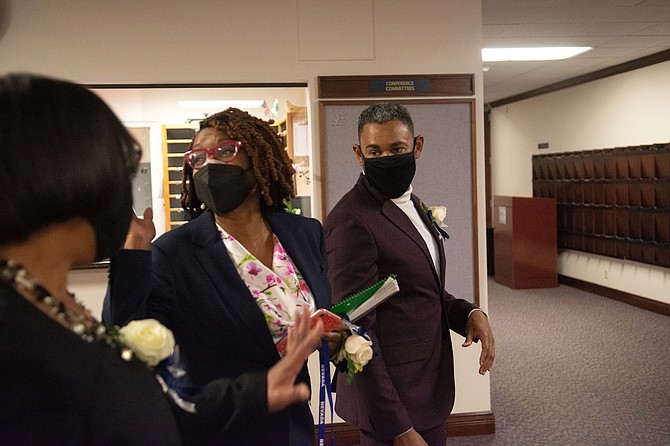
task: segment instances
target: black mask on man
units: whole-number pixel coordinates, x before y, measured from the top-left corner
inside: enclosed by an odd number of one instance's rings
[[[245,170],[239,166],[230,164],[210,164],[208,163],[197,171],[193,176],[196,192],[199,198],[204,202],[207,207],[211,209],[217,214],[225,214],[237,208],[242,204],[253,188],[253,183],[246,173],[250,168]]]
[[[371,185],[386,197],[391,198],[397,198],[404,194],[409,187],[415,174],[416,166],[414,155],[414,151],[404,154],[371,158],[364,158],[364,169],[366,177]]]

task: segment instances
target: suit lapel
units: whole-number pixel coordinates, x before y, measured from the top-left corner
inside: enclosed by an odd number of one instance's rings
[[[430,253],[423,238],[409,218],[398,206],[389,199],[385,197],[371,186],[363,174],[361,174],[357,184],[364,188],[371,198],[381,206],[381,214],[393,224],[417,245],[423,253],[426,259],[430,263],[432,271],[435,271]],[[426,220],[424,212],[419,212],[425,222]],[[437,273],[435,273],[435,278],[439,280]]]
[[[213,310],[207,317],[215,325],[228,322],[225,314],[220,314],[222,306],[224,312],[230,313],[239,325],[248,331],[248,337],[258,341],[264,349],[274,356],[278,356],[274,343],[263,314],[240,276],[223,243],[220,239],[212,212],[207,212],[208,215],[202,215],[190,224],[194,224],[193,242],[196,247],[196,256],[202,269],[206,273],[217,290],[216,302],[209,301],[207,306]],[[210,296],[202,296],[203,301],[214,298]]]
[[[430,260],[430,254],[424,240],[414,225],[406,214],[396,205],[390,200],[386,200],[383,204],[381,210],[382,215],[390,221],[416,244],[420,247],[426,258]]]
[[[421,206],[421,202],[419,198],[412,193],[411,199],[416,209],[417,209],[422,220],[428,227],[432,237],[437,243],[439,259],[439,281],[444,289],[446,264],[446,255],[445,255],[443,242],[436,230],[433,226],[433,222],[429,220],[428,216],[426,215]]]

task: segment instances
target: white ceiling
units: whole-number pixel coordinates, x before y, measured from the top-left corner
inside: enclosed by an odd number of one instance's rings
[[[484,72],[484,102],[489,103],[646,56],[670,49],[670,0],[482,0],[483,14],[483,47],[587,46],[592,46],[592,50],[567,60],[539,62],[492,62],[483,64],[490,69]]]

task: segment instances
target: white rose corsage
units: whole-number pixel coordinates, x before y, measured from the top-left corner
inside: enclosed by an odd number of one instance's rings
[[[446,216],[447,210],[446,206],[431,206],[429,207],[422,202],[419,203],[422,209],[432,223],[433,226],[440,236],[446,239],[450,238],[449,234],[444,230],[447,226],[444,222]]]
[[[346,360],[347,383],[350,383],[354,374],[362,371],[364,367],[373,358],[372,342],[367,334],[359,334],[360,328],[352,324],[349,328],[349,334],[347,337],[347,332],[344,332],[345,340],[339,351],[335,354],[333,359],[336,364],[342,364]]]
[[[172,331],[167,328],[155,319],[133,320],[122,328],[115,328],[113,335],[121,346],[121,355],[124,360],[129,361],[135,356],[149,367],[154,367],[164,360],[173,355],[175,347],[175,341]]]

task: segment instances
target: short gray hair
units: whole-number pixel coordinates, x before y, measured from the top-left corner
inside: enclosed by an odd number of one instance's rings
[[[359,141],[365,125],[370,123],[381,124],[391,121],[397,120],[402,122],[414,136],[414,127],[412,119],[407,109],[402,105],[396,103],[386,102],[381,102],[369,106],[364,110],[361,113],[358,120],[358,133]]]

